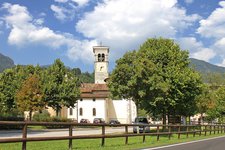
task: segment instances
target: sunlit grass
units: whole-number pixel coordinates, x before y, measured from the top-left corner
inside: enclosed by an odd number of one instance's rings
[[[73,140],[73,149],[84,150],[96,150],[100,149],[105,150],[117,150],[121,149],[126,150],[141,148],[153,147],[178,143],[196,140],[213,137],[225,135],[224,133],[215,134],[209,135],[209,133],[208,132],[206,137],[203,133],[200,137],[197,133],[195,137],[194,138],[192,134],[191,133],[187,139],[186,134],[182,135],[181,135],[180,139],[178,139],[178,135],[172,135],[170,140],[169,141],[168,136],[160,136],[160,138],[158,142],[156,136],[146,136],[146,139],[144,144],[143,142],[143,138],[142,136],[138,137],[129,137],[127,146],[125,143],[125,138],[109,138],[105,139],[105,145],[103,148],[101,145],[101,139],[93,139],[77,140]],[[30,150],[68,150],[68,140],[62,140],[60,141],[55,141],[35,142],[28,142],[27,145],[27,149]],[[9,144],[0,144],[0,150],[17,150],[21,149],[22,145],[22,143],[11,143]]]

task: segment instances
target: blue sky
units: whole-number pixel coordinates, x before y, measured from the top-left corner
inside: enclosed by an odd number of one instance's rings
[[[93,72],[93,55],[92,46],[97,46],[101,42],[106,46],[110,46],[110,70],[112,70],[115,64],[115,60],[123,56],[126,51],[136,49],[148,38],[155,37],[162,37],[169,38],[180,44],[181,48],[190,52],[190,57],[200,59],[221,66],[225,66],[225,1],[215,0],[1,0],[0,5],[0,53],[10,57],[14,60],[15,64],[35,64],[45,65],[52,64],[56,58],[60,58],[66,65],[72,68],[78,67],[85,71]]]

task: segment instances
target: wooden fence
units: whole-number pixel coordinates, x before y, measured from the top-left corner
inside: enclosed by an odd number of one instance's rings
[[[26,146],[27,142],[35,141],[39,141],[62,140],[69,140],[69,150],[72,150],[72,140],[75,139],[94,139],[98,138],[101,139],[101,145],[104,146],[105,144],[105,138],[111,138],[124,137],[125,139],[125,144],[128,144],[128,139],[129,137],[138,136],[142,136],[143,138],[143,142],[145,142],[145,137],[148,136],[152,135],[156,136],[158,141],[160,139],[160,135],[167,135],[169,140],[170,139],[172,134],[177,134],[179,140],[181,134],[186,134],[187,139],[189,136],[189,134],[193,134],[194,137],[197,133],[200,136],[215,133],[213,134],[220,133],[225,133],[225,125],[158,125],[148,124],[150,125],[140,124],[121,124],[117,125],[101,124],[92,124],[70,123],[48,122],[18,122],[4,121],[0,121],[0,126],[5,125],[9,126],[16,125],[22,126],[22,137],[20,138],[12,138],[0,139],[0,143],[7,143],[22,142],[22,150],[26,150]],[[27,137],[27,130],[28,126],[52,126],[50,125],[59,126],[64,126],[68,128],[68,134],[67,136],[49,137]],[[73,135],[73,131],[74,127],[85,127],[83,126],[96,127],[101,127],[102,132],[100,133],[102,134],[90,135]],[[124,127],[124,132],[113,134],[106,134],[106,127],[109,127],[107,126]],[[128,127],[138,127],[143,128],[142,133],[138,133],[136,134],[132,132],[128,132]],[[150,129],[150,132],[146,132],[146,128]]]

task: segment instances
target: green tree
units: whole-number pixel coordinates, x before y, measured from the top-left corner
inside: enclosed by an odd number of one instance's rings
[[[213,105],[211,105],[206,112],[207,116],[208,119],[211,120],[218,118],[220,122],[223,122],[223,118],[225,114],[225,87],[223,86],[220,87],[216,90],[214,91],[212,95],[213,101],[214,102]]]
[[[60,61],[60,59],[56,59],[53,65],[52,65],[46,70],[45,70],[43,82],[44,83],[43,87],[44,93],[44,99],[46,103],[56,111],[57,117],[62,107],[62,106],[73,107],[76,102],[78,98],[80,93],[79,89],[79,85],[78,78],[72,73],[64,66],[63,62]]]
[[[188,52],[180,49],[179,45],[175,44],[172,40],[160,38],[159,39],[153,38],[155,39],[148,39],[140,48],[136,53],[135,51],[126,53],[123,57],[116,62],[116,66],[112,73],[110,77],[109,83],[109,87],[113,95],[117,96],[121,96],[124,98],[130,98],[135,101],[136,105],[140,105],[140,107],[145,109],[149,113],[156,115],[162,114],[164,117],[163,121],[165,125],[165,116],[170,114],[183,115],[187,116],[192,114],[195,110],[195,99],[197,95],[201,92],[201,85],[202,87],[201,79],[198,73],[194,72],[193,70],[188,67],[189,63]]]
[[[201,123],[203,123],[203,114],[209,112],[209,110],[211,110],[215,108],[216,104],[216,102],[214,96],[214,91],[211,90],[209,86],[205,84],[202,89],[202,93],[197,97],[196,102],[197,109],[197,113],[200,113],[201,115],[200,120],[201,118]],[[211,112],[212,114],[212,111]]]
[[[116,66],[111,75],[110,74],[110,79],[108,83],[110,90],[112,94],[112,97],[117,98],[119,98],[132,99],[135,103],[137,107],[137,113],[138,113],[140,102],[140,96],[137,91],[139,87],[139,85],[138,84],[134,84],[135,82],[134,75],[135,77],[135,65],[136,55],[136,51],[130,51],[132,52],[127,52],[124,56],[116,61]]]
[[[16,101],[18,109],[22,112],[27,111],[29,111],[29,120],[31,120],[32,116],[32,112],[43,109],[45,105],[45,103],[42,98],[43,96],[41,89],[41,85],[39,79],[39,78],[35,73],[34,75],[30,75],[24,82],[21,87],[18,91],[16,95]]]
[[[16,91],[18,86],[18,81],[17,83],[15,79],[16,79],[15,74],[13,69],[7,69],[2,73],[0,75],[0,105],[1,109],[0,110],[1,114],[5,114],[3,113],[9,114],[16,108],[15,99],[14,101]]]

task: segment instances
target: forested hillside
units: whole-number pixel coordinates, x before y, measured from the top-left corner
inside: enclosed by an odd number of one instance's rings
[[[14,63],[12,59],[8,57],[3,55],[3,54],[0,53],[0,71],[1,73],[4,69],[13,67],[14,65]]]

